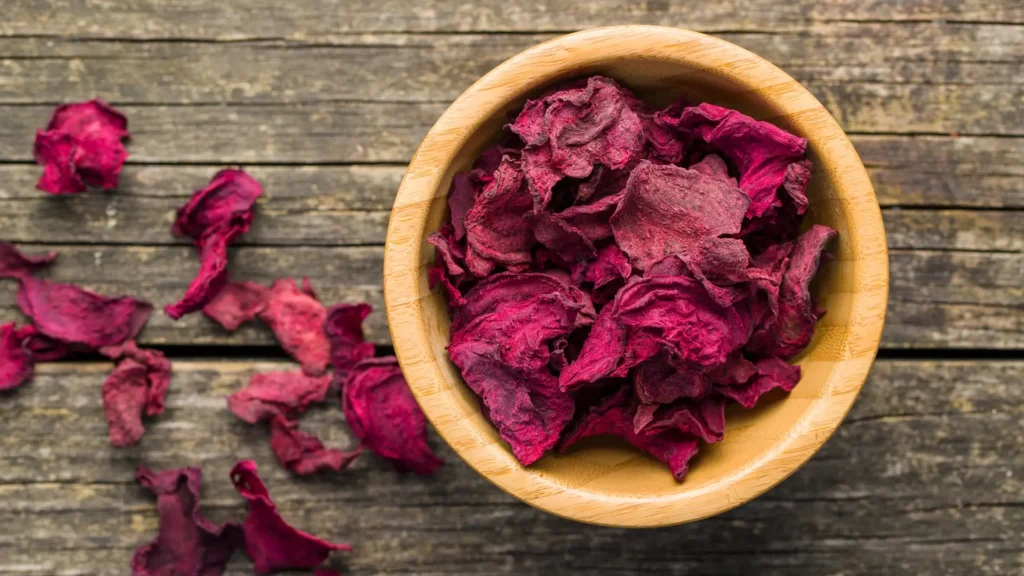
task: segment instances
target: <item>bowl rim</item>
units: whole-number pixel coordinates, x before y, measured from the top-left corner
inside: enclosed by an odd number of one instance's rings
[[[516,498],[555,515],[586,523],[624,527],[653,527],[684,523],[716,515],[752,500],[784,480],[806,462],[835,431],[857,397],[879,347],[888,295],[888,256],[880,209],[864,166],[838,123],[802,85],[765,59],[724,40],[680,28],[639,25],[625,25],[591,29],[557,37],[519,53],[487,73],[456,99],[431,128],[412,158],[397,193],[386,237],[383,280],[386,312],[395,353],[414,396],[440,435],[464,461],[487,479]],[[423,236],[430,205],[437,196],[448,194],[438,189],[457,153],[486,120],[502,108],[575,69],[632,57],[673,61],[720,76],[775,99],[771,102],[819,148],[818,155],[838,158],[840,196],[858,205],[848,216],[850,229],[856,226],[863,241],[854,246],[859,267],[871,266],[871,288],[853,293],[847,328],[854,335],[845,337],[840,378],[834,377],[817,402],[796,422],[785,439],[744,467],[700,489],[649,497],[606,495],[564,486],[536,469],[520,466],[503,443],[481,437],[472,419],[451,412],[453,390],[442,374],[431,345],[421,302],[432,295],[425,281]]]

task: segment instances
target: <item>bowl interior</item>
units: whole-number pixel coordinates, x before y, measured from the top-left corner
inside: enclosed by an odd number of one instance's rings
[[[832,431],[852,403],[876,351],[887,282],[884,239],[879,218],[876,227],[858,225],[858,210],[877,217],[878,206],[858,159],[836,123],[804,89],[775,68],[781,81],[773,86],[746,80],[743,70],[704,66],[700,57],[675,58],[640,51],[610,50],[576,65],[564,65],[526,78],[517,92],[510,91],[462,129],[449,153],[449,164],[441,166],[426,207],[421,204],[416,222],[408,222],[410,241],[418,241],[418,268],[413,271],[421,317],[415,330],[425,330],[427,346],[420,351],[399,343],[402,319],[389,317],[402,365],[426,413],[444,437],[473,467],[518,497],[551,511],[590,522],[637,525],[671,523],[703,517],[737,505],[772,486],[805,461]],[[592,438],[580,443],[564,454],[550,454],[529,468],[520,467],[491,424],[482,417],[476,396],[466,387],[447,354],[449,315],[443,298],[428,287],[426,270],[434,261],[434,251],[424,238],[440,227],[447,214],[447,193],[453,174],[468,169],[480,152],[497,138],[510,113],[520,108],[525,100],[562,79],[598,73],[614,78],[648,102],[660,107],[680,97],[731,107],[809,139],[808,155],[814,163],[806,225],[821,223],[840,231],[832,250],[837,259],[824,265],[813,287],[820,306],[828,310],[807,350],[795,362],[802,366],[803,378],[793,393],[768,396],[753,410],[729,409],[725,438],[720,444],[703,446],[683,483],[677,483],[663,464],[612,438]],[[882,296],[877,329],[857,330],[865,306],[857,299],[868,293]],[[409,375],[412,364],[432,364],[430,376]],[[797,92],[807,111],[794,110],[786,91]],[[575,503],[573,512],[554,501],[568,494]],[[396,224],[403,198],[400,192],[391,228]],[[586,507],[594,499],[615,505]],[[823,113],[828,130],[819,130]],[[737,60],[736,67],[752,64]]]

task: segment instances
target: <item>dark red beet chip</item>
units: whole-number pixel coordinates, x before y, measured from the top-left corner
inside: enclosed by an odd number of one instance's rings
[[[30,352],[25,347],[25,335],[15,327],[14,323],[4,324],[0,326],[0,391],[17,388],[31,379],[34,372],[34,360]]]
[[[273,283],[267,305],[258,315],[271,329],[284,350],[301,364],[303,370],[307,375],[318,376],[324,373],[331,359],[331,345],[324,328],[327,312],[323,305],[313,297],[298,288],[292,279],[279,279]]]
[[[275,455],[281,465],[299,475],[308,475],[329,470],[337,472],[347,468],[362,451],[361,447],[348,451],[326,447],[316,436],[298,430],[298,423],[278,413],[270,421],[270,444]]]
[[[330,388],[331,376],[311,377],[297,371],[292,372],[278,371],[279,372],[257,373],[252,375],[246,387],[227,397],[228,407],[237,417],[251,424],[272,419],[275,415],[286,415],[304,412],[310,404],[324,401]]]
[[[343,389],[343,406],[347,422],[353,433],[364,445],[380,456],[390,461],[398,472],[408,471],[423,475],[433,474],[444,462],[435,455],[427,444],[426,421],[403,376],[394,356],[363,360],[351,368]]]
[[[249,512],[242,526],[245,539],[245,551],[254,563],[254,570],[260,574],[289,569],[314,569],[319,567],[333,550],[350,551],[351,547],[346,544],[335,544],[320,539],[292,527],[281,517],[270,497],[268,490],[258,476],[256,462],[245,460],[237,463],[230,474],[238,493],[249,502]]]
[[[331,364],[334,371],[334,382],[339,391],[342,387],[348,372],[354,366],[362,361],[373,357],[375,350],[374,344],[364,339],[362,324],[372,311],[372,307],[364,302],[357,304],[341,304],[333,306],[328,310],[324,328],[331,346]]]
[[[235,331],[243,324],[249,322],[265,309],[270,293],[269,289],[259,284],[248,282],[229,282],[202,309],[204,314],[227,330]]]
[[[242,545],[242,530],[237,524],[229,523],[218,525],[205,518],[200,511],[201,469],[193,467],[155,472],[140,466],[135,477],[137,482],[152,492],[156,497],[160,525],[157,537],[152,543],[137,548],[131,562],[132,576],[220,576],[235,550]]]
[[[46,129],[37,131],[34,152],[36,162],[44,167],[44,171],[37,184],[37,189],[53,194],[71,194],[83,192],[90,186],[109,189],[117,188],[118,177],[127,155],[121,140],[128,138],[127,120],[119,111],[99,100],[68,104],[57,107]]]

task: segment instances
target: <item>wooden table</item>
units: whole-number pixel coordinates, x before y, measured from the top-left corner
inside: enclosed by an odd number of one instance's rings
[[[126,450],[108,447],[99,391],[110,362],[43,364],[34,383],[0,398],[0,575],[126,574],[133,548],[152,539],[157,526],[153,500],[131,480],[135,467],[204,466],[204,509],[217,520],[240,516],[244,509],[226,476],[236,458],[256,458],[285,517],[301,528],[355,545],[355,552],[333,561],[354,574],[393,573],[442,574],[1021,574],[1024,569],[1024,103],[1024,4],[1013,1],[717,0],[713,2],[504,0],[453,3],[436,0],[137,0],[118,2],[6,0],[0,13],[0,239],[62,254],[47,276],[99,290],[140,296],[162,306],[179,296],[199,265],[191,247],[168,234],[174,210],[219,167],[242,164],[268,191],[255,225],[231,256],[235,276],[266,283],[277,277],[309,275],[326,302],[366,300],[381,308],[381,254],[390,205],[407,160],[432,122],[465,87],[502,60],[555,34],[586,27],[624,23],[666,24],[710,32],[764,55],[804,83],[843,124],[871,173],[883,210],[891,254],[892,284],[883,351],[853,411],[824,450],[783,484],[746,506],[701,523],[650,531],[615,530],[574,524],[524,506],[490,485],[432,439],[449,464],[434,478],[401,477],[370,455],[340,475],[295,479],[273,462],[263,429],[243,424],[226,411],[222,396],[242,386],[251,372],[289,366],[267,331],[254,326],[229,335],[196,314],[176,323],[156,313],[141,338],[173,356],[175,373],[166,414],[152,421],[141,445]],[[54,199],[34,190],[33,135],[56,103],[98,96],[127,113],[133,138],[119,191]],[[353,443],[337,410],[325,408],[307,416],[302,424],[339,447]],[[19,320],[12,282],[0,284],[0,322]],[[375,311],[368,332],[381,347],[389,345],[385,319]],[[249,562],[239,553],[227,573],[249,574]]]

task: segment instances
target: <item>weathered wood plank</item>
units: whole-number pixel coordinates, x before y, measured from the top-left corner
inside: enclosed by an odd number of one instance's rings
[[[7,574],[70,574],[85,567],[96,574],[122,574],[133,548],[151,539],[157,525],[152,499],[130,482],[134,468],[140,463],[159,468],[201,463],[205,472],[204,508],[217,520],[240,517],[244,510],[226,478],[229,467],[237,458],[254,457],[285,517],[318,535],[351,542],[356,548],[343,561],[354,573],[592,573],[598,569],[627,574],[812,573],[1014,573],[1023,567],[1020,543],[1024,507],[1024,437],[1021,433],[1024,365],[1018,362],[879,361],[850,416],[820,453],[783,484],[740,509],[696,524],[656,530],[636,531],[581,526],[540,512],[514,501],[460,462],[435,436],[431,441],[448,462],[435,478],[399,477],[374,456],[365,456],[343,474],[306,479],[292,478],[272,460],[264,430],[238,421],[226,410],[222,397],[243,385],[252,370],[280,369],[291,365],[256,361],[224,363],[177,361],[166,413],[152,421],[141,446],[123,450],[107,445],[99,389],[108,364],[45,364],[33,384],[3,398],[0,408],[0,520],[24,528],[0,534],[0,572]],[[307,414],[302,424],[334,446],[352,443],[336,407]],[[247,574],[248,563],[239,556],[228,574]]]
[[[891,255],[891,299],[882,346],[903,347],[1024,348],[1024,267],[1019,254],[974,252],[906,251],[894,250]],[[276,278],[310,276],[325,303],[367,301],[377,308],[367,321],[368,336],[381,345],[390,342],[382,307],[382,249],[378,247],[240,247],[231,253],[231,269],[234,277],[268,284]],[[55,249],[62,253],[59,262],[42,274],[58,281],[77,283],[107,294],[131,294],[148,300],[161,307],[180,297],[199,264],[190,246],[52,246],[26,245],[26,251]],[[247,326],[230,335],[199,315],[191,315],[175,323],[157,311],[141,336],[144,343],[158,345],[273,345],[273,336],[260,325]],[[0,283],[0,323],[22,319],[15,306],[15,282]]]
[[[486,72],[513,55],[554,36],[550,35],[429,35],[385,34],[344,37],[310,42],[267,41],[227,43],[83,41],[46,38],[0,38],[0,71],[7,79],[0,87],[0,102],[29,103],[87,99],[97,95],[122,104],[255,102],[259,103],[333,101],[341,99],[423,101],[450,101]],[[940,84],[991,85],[991,92],[1005,91],[1024,81],[1024,42],[1012,27],[988,25],[940,25],[930,24],[838,24],[810,26],[793,33],[719,35],[772,61],[813,89],[824,90],[839,83]]]
[[[541,0],[528,3],[488,0],[471,4],[452,3],[441,0],[294,0],[286,6],[272,0],[209,3],[198,0],[137,0],[119,3],[117,10],[102,10],[70,0],[43,2],[20,2],[7,6],[6,17],[0,24],[0,34],[151,39],[156,38],[197,38],[215,40],[258,38],[303,38],[353,32],[412,31],[437,32],[462,31],[558,31],[629,23],[677,26],[704,31],[765,31],[798,29],[816,21],[930,21],[1024,23],[1024,10],[1016,2],[988,0],[949,1],[912,0],[893,3],[882,0],[801,0],[785,3],[763,0],[698,3],[669,0],[639,3],[626,0],[595,0],[567,3],[556,0]]]

